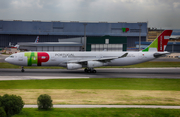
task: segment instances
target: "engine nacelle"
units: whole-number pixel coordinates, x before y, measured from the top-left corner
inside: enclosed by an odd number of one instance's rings
[[[82,65],[77,63],[68,63],[67,65],[67,69],[70,70],[82,68]]]
[[[100,67],[104,65],[104,63],[99,61],[88,61],[87,64],[88,69],[89,68]]]

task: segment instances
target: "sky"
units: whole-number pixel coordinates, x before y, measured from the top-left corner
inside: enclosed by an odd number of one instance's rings
[[[0,20],[21,20],[25,21],[28,20],[33,21],[31,20],[52,21],[70,21],[91,22],[134,22],[148,22],[148,27],[160,28],[165,29],[180,29],[180,0],[0,0]]]

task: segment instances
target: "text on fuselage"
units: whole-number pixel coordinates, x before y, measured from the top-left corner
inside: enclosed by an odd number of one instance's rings
[[[73,57],[75,55],[71,53],[64,54],[66,53],[56,53],[55,56],[61,57],[59,56],[64,57]]]

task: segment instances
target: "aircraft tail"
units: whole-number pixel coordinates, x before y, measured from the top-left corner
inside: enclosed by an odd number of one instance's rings
[[[38,43],[39,39],[39,37],[38,35],[35,41],[35,43]]]
[[[163,31],[150,45],[145,49],[141,51],[143,52],[156,51],[160,52],[164,52],[165,49],[171,35],[172,31],[173,30],[167,30]]]

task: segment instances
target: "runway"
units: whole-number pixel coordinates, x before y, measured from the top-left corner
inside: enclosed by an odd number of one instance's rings
[[[43,79],[67,79],[72,78],[70,79],[77,78],[169,78],[180,79],[180,68],[107,68],[100,68],[95,70],[97,70],[97,73],[84,73],[83,69],[75,70],[57,69],[25,69],[25,72],[20,72],[20,69],[0,69],[0,80],[24,80]]]

